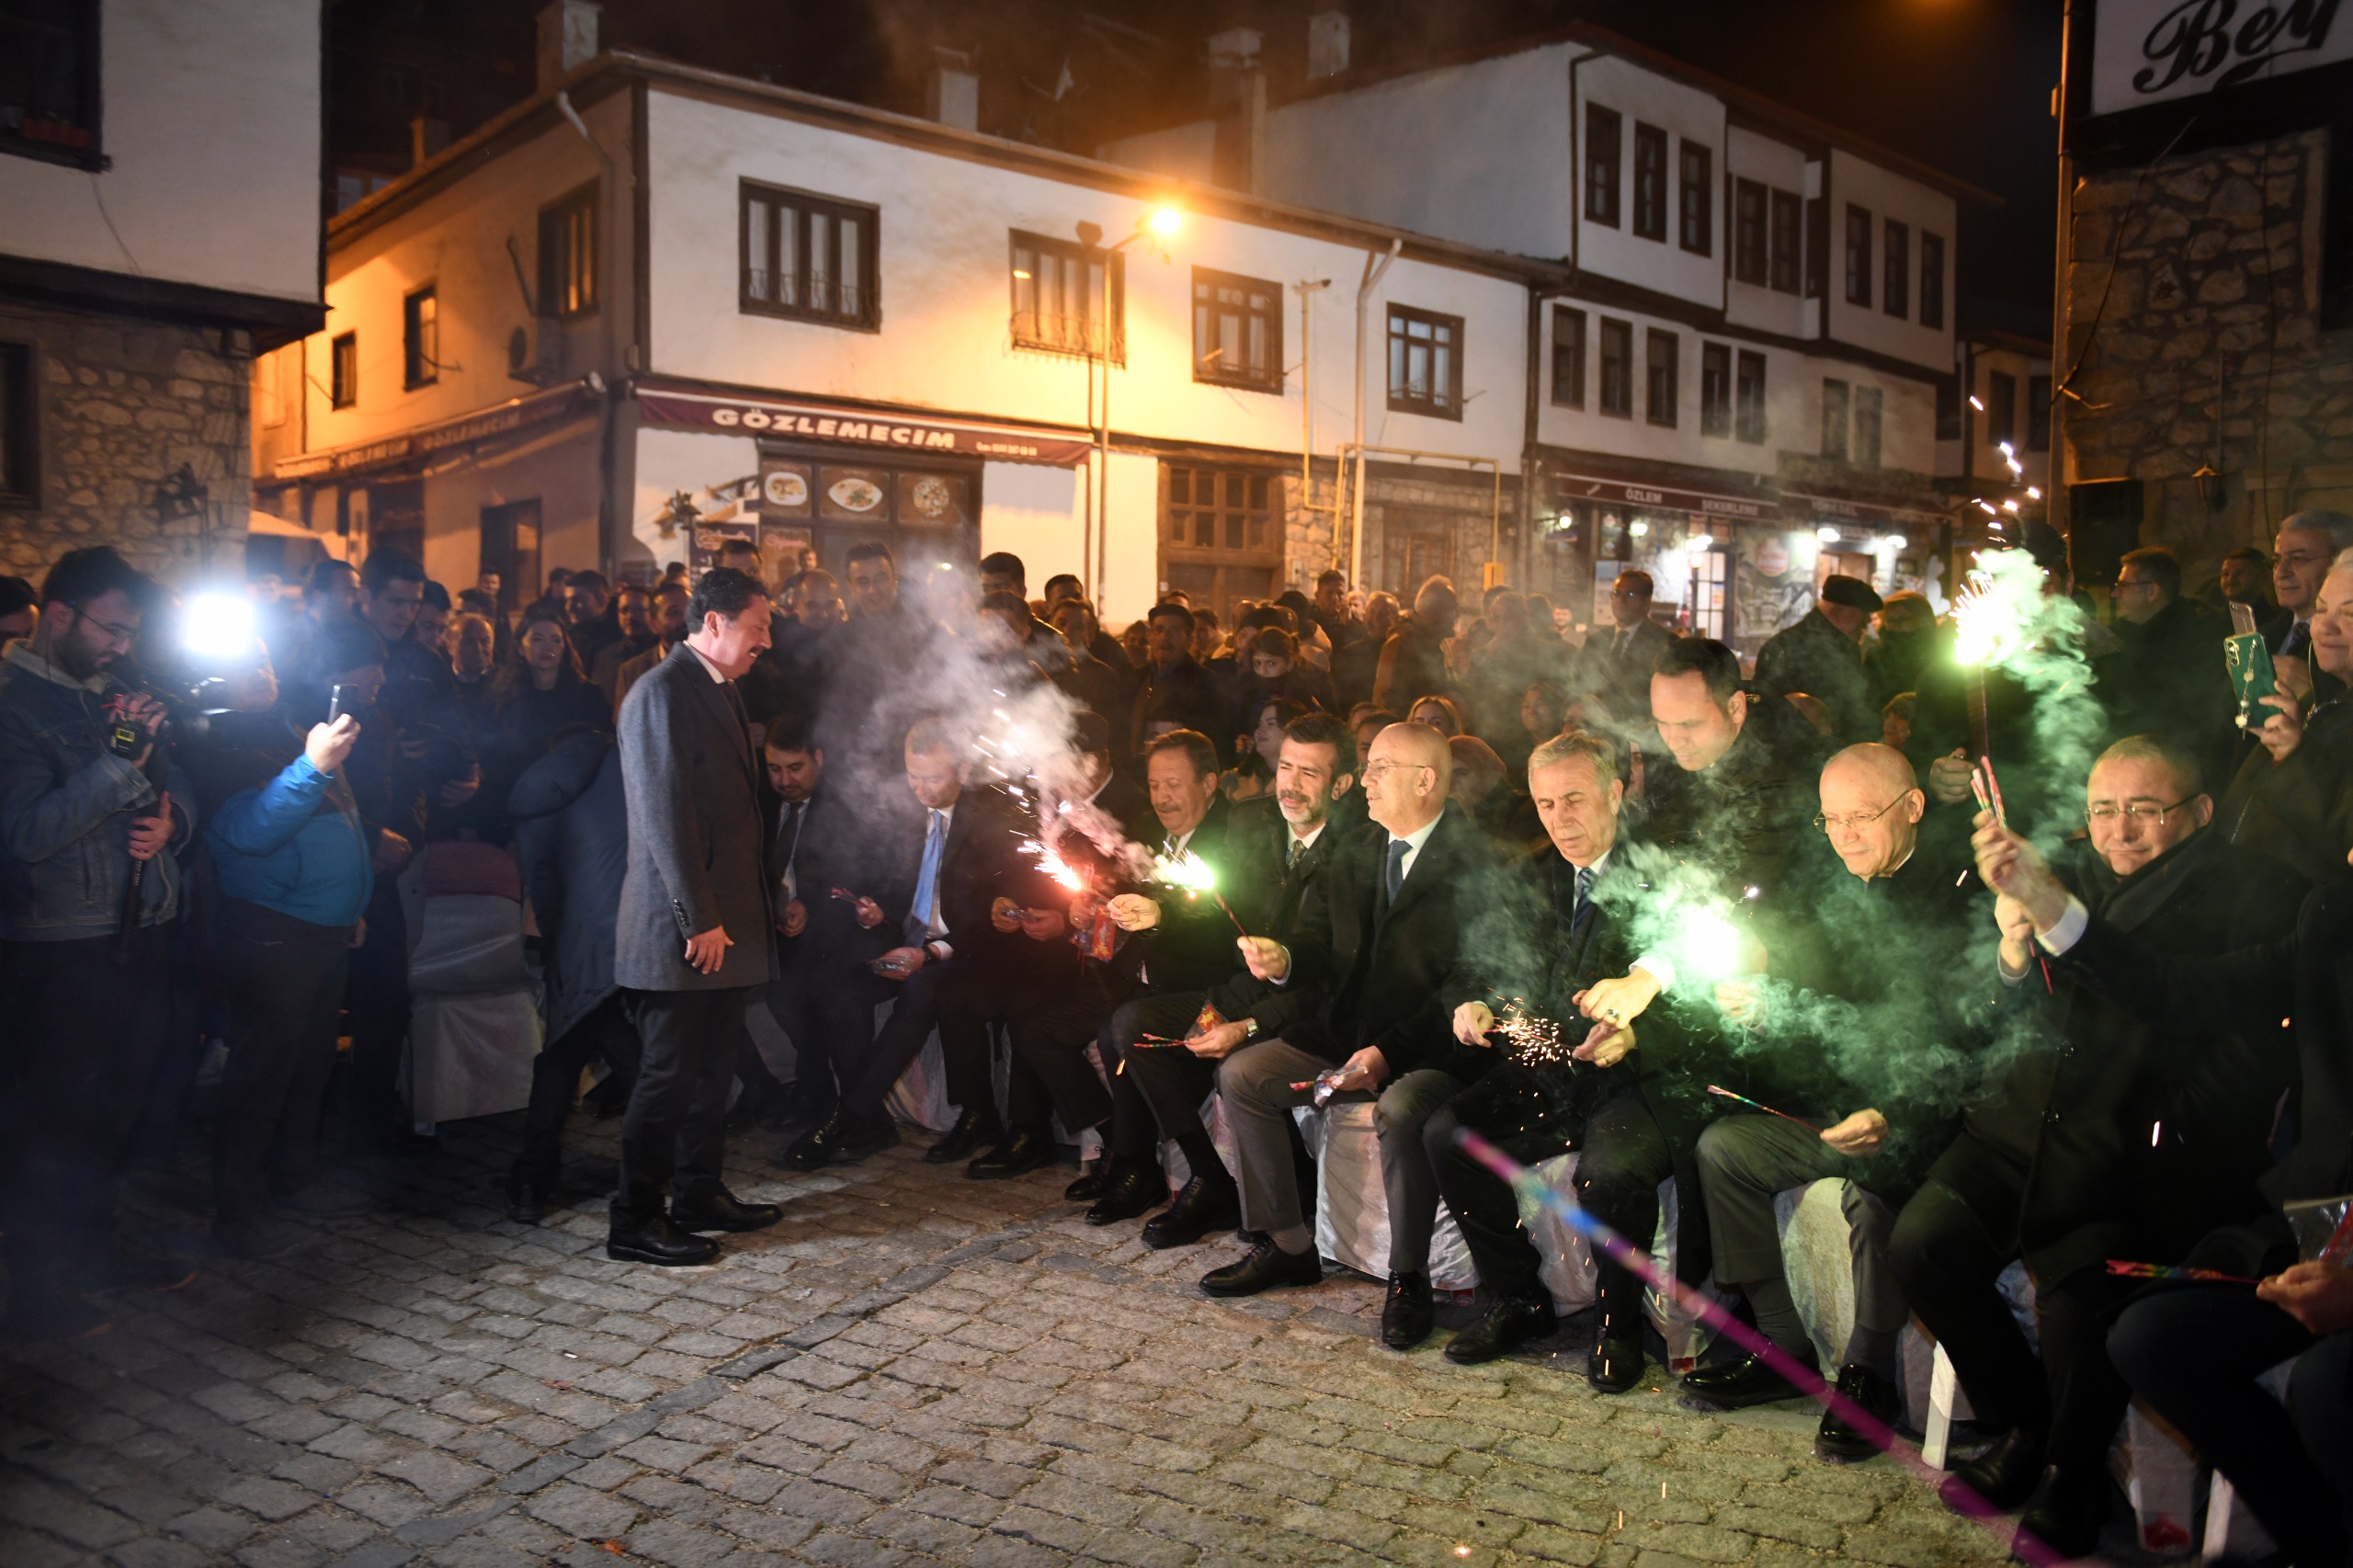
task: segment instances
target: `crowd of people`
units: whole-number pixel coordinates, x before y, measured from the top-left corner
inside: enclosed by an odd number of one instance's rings
[[[0,1222],[11,1335],[55,1338],[102,1325],[110,1290],[174,1288],[190,1268],[117,1233],[114,1186],[133,1151],[187,1125],[207,1040],[227,1047],[209,1093],[216,1236],[232,1256],[285,1257],[310,1233],[292,1221],[365,1209],[327,1155],[414,1150],[399,1082],[408,1006],[400,876],[423,846],[456,838],[512,848],[540,935],[547,1025],[505,1204],[533,1224],[559,1197],[563,1129],[592,1066],[622,1131],[608,1255],[653,1266],[697,1265],[783,1214],[726,1186],[728,1135],[769,1135],[776,1165],[803,1173],[866,1159],[902,1141],[892,1092],[933,1039],[953,1126],[922,1153],[947,1178],[1005,1180],[1083,1155],[1065,1199],[1154,1249],[1240,1236],[1199,1288],[1222,1298],[1317,1284],[1316,1167],[1294,1112],[1336,1101],[1371,1104],[1389,1228],[1381,1343],[1408,1351],[1434,1334],[1433,1232],[1450,1214],[1477,1268],[1480,1314],[1443,1352],[1472,1365],[1553,1332],[1556,1310],[1514,1190],[1460,1146],[1468,1130],[1527,1164],[1574,1152],[1577,1205],[1645,1249],[1675,1181],[1677,1273],[1713,1287],[1790,1358],[1819,1364],[1782,1263],[1776,1196],[1843,1177],[1855,1323],[1826,1377],[1879,1420],[1898,1415],[1897,1333],[1915,1318],[1948,1352],[1991,1444],[1953,1478],[2069,1556],[2091,1551],[2114,1502],[2106,1455],[2135,1395],[2198,1446],[2298,1564],[2347,1560],[2353,1270],[2289,1218],[2353,1189],[2353,518],[2304,512],[2194,597],[2166,551],[2132,551],[2097,609],[2052,538],[2029,540],[2060,628],[2041,652],[2079,668],[2096,719],[2004,665],[1963,666],[1931,601],[1838,575],[1754,661],[1664,623],[1643,572],[1620,571],[1581,643],[1541,597],[1493,588],[1472,611],[1447,580],[1357,597],[1338,574],[1222,618],[1173,592],[1115,638],[1066,575],[1032,599],[1019,559],[992,554],[950,586],[904,580],[886,545],[853,547],[843,576],[732,544],[709,571],[642,584],[580,571],[510,616],[491,576],[454,597],[395,551],[317,566],[250,646],[193,673],[164,645],[165,597],[105,548],[1,591],[0,960],[9,995]],[[1586,1381],[1617,1395],[1649,1369],[1642,1280],[1604,1256]],[[1681,1378],[1686,1403],[1726,1411],[1801,1395],[1765,1357],[1722,1355]],[[2222,657],[2234,618],[2262,637],[2279,688],[2243,715]],[[1815,1446],[1832,1462],[1875,1452],[1870,1430],[1826,1412]],[[2022,1260],[2035,1286],[2030,1338],[2001,1281]],[[790,1042],[789,1065],[754,1043],[755,1003]],[[2256,1380],[2298,1358],[2284,1403]]]

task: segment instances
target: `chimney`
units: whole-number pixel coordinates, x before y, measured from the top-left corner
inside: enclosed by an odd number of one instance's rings
[[[552,0],[537,13],[537,92],[551,92],[564,75],[591,60],[599,52],[598,28],[601,6],[594,0]]]
[[[1350,65],[1350,22],[1347,12],[1337,9],[1327,9],[1313,14],[1308,20],[1308,54],[1307,75],[1310,80],[1320,80],[1346,74]]]
[[[967,131],[977,131],[980,81],[970,52],[936,46],[927,88],[928,117],[946,126]]]
[[[1260,194],[1265,159],[1267,82],[1258,58],[1264,37],[1256,28],[1233,28],[1210,38],[1211,105],[1214,127],[1211,177],[1217,184],[1249,194]]]
[[[449,121],[419,114],[409,122],[412,134],[412,167],[420,166],[442,151],[449,144],[450,129]]]

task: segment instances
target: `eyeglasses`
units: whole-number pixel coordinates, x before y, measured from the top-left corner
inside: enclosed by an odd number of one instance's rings
[[[1435,770],[1432,765],[1418,765],[1405,764],[1390,761],[1382,761],[1370,766],[1364,770],[1363,777],[1368,781],[1378,778],[1390,771],[1404,768]]]
[[[1813,820],[1816,828],[1824,832],[1859,829],[1877,821],[1907,798],[1912,791],[1902,793],[1874,812],[1839,817],[1817,813]]]
[[[130,645],[137,634],[138,627],[123,628],[100,619],[85,609],[81,605],[69,603],[69,607],[74,610],[78,618],[103,632],[114,643],[126,647]]]
[[[2114,824],[2120,816],[2138,825],[2150,825],[2163,823],[2167,816],[2196,800],[2197,795],[2163,806],[2143,801],[2130,801],[2120,805],[2113,802],[2097,802],[2086,806],[2084,814],[2087,824]]]
[[[2153,587],[2157,585],[2153,579],[2128,579],[2120,577],[2113,587],[2115,592],[2121,593],[2131,589]]]

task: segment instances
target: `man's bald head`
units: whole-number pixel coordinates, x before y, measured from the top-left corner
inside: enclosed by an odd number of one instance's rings
[[[1443,811],[1451,784],[1452,756],[1447,736],[1432,725],[1403,722],[1384,727],[1370,745],[1361,783],[1370,816],[1394,835],[1404,837],[1435,819]]]
[[[1910,858],[1917,840],[1917,828],[1927,804],[1912,766],[1902,752],[1880,743],[1853,745],[1836,754],[1824,766],[1819,782],[1821,825],[1849,872],[1866,881],[1891,874]]]

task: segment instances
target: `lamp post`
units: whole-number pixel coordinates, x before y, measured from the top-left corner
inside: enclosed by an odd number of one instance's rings
[[[1097,339],[1089,342],[1089,413],[1097,435],[1095,532],[1088,566],[1092,574],[1091,592],[1097,615],[1102,613],[1106,557],[1108,550],[1109,431],[1109,350],[1112,257],[1141,237],[1148,237],[1164,260],[1168,259],[1165,244],[1183,227],[1184,212],[1173,204],[1162,203],[1140,217],[1130,233],[1108,247],[1101,246],[1102,229],[1091,222],[1080,221],[1075,227],[1084,255],[1099,252],[1102,259]],[[1094,419],[1097,405],[1094,384],[1094,367],[1099,359],[1102,369],[1099,421]]]

